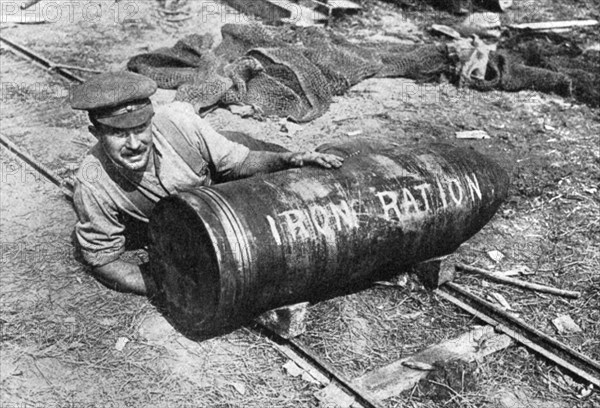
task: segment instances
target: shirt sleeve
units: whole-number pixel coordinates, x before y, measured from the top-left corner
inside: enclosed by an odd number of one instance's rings
[[[222,174],[228,173],[238,165],[244,162],[248,155],[249,149],[245,146],[231,141],[219,133],[211,126],[209,122],[203,119],[196,114],[191,104],[183,102],[173,102],[163,109],[159,110],[160,114],[164,114],[168,116],[172,123],[179,129],[192,145],[197,146],[202,156],[208,163],[212,163],[217,173]]]
[[[77,181],[75,186],[74,201],[78,221],[75,227],[75,233],[82,256],[92,266],[101,266],[118,259],[125,249],[124,225],[119,221],[117,210],[93,191],[89,186]]]
[[[209,123],[198,117],[199,120],[203,122],[201,132],[202,139],[201,152],[209,162],[213,163],[218,174],[226,174],[230,172],[237,166],[244,162],[249,153],[249,149],[245,146],[238,143],[232,142],[212,128]]]

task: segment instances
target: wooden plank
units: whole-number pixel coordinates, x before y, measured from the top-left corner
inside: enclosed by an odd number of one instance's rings
[[[571,28],[576,27],[593,26],[599,24],[598,20],[571,20],[567,21],[553,21],[547,22],[525,23],[509,25],[510,28],[519,29],[544,30],[549,30]]]
[[[339,10],[344,11],[348,10],[349,11],[359,11],[363,9],[362,6],[351,1],[347,0],[311,0],[317,4],[323,6],[335,12],[335,11]]]
[[[288,18],[292,15],[289,10],[282,8],[270,1],[266,0],[256,0],[252,1],[242,0],[224,0],[225,3],[239,12],[252,16],[256,16],[268,21],[277,21],[283,18]]]
[[[259,17],[266,21],[271,22],[280,21],[284,20],[299,25],[312,25],[327,21],[327,16],[319,12],[290,1],[284,0],[255,0],[251,1],[243,0],[224,0],[224,2],[233,8],[245,14]]]
[[[469,362],[480,359],[488,355],[505,348],[512,344],[512,340],[507,335],[495,333],[493,326],[483,326],[462,335],[457,338],[438,344],[412,356],[402,359],[355,379],[351,383],[359,386],[367,391],[377,399],[382,400],[399,394],[404,391],[412,389],[419,381],[427,376],[428,372],[408,367],[412,363],[422,363],[431,365],[435,363],[457,359]]]

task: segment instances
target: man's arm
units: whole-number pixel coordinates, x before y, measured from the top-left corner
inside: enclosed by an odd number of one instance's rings
[[[229,178],[234,179],[248,177],[256,174],[265,173],[269,173],[294,167],[301,167],[307,165],[314,165],[326,168],[339,168],[342,164],[344,159],[336,155],[305,151],[306,152],[294,152],[278,153],[262,151],[250,151],[244,161],[233,169]]]
[[[120,292],[129,293],[134,293],[140,295],[146,295],[147,291],[146,284],[144,280],[140,266],[118,259],[105,265],[93,267],[92,272],[96,279],[109,288]]]
[[[125,262],[119,258],[125,249],[124,226],[118,216],[118,211],[110,200],[98,192],[88,183],[77,179],[73,199],[78,218],[75,228],[75,235],[80,253],[88,264],[92,266],[92,275],[105,286],[118,291],[132,293],[145,294],[147,290],[140,267],[136,264]]]

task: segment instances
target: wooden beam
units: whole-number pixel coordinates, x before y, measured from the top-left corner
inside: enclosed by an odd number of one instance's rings
[[[299,25],[313,25],[327,22],[328,17],[320,12],[286,0],[255,0],[251,1],[243,0],[224,0],[225,3],[235,9],[245,14],[259,17],[268,22],[274,22],[284,20]]]
[[[381,400],[395,396],[404,391],[412,389],[419,381],[427,376],[427,371],[410,367],[418,367],[420,363],[426,365],[433,365],[434,363],[458,359],[469,362],[480,359],[488,355],[505,348],[512,344],[512,340],[507,335],[495,333],[494,328],[490,326],[484,326],[464,334],[456,338],[431,347],[410,357],[404,358],[353,380],[352,384],[357,385],[371,394],[374,398]]]
[[[312,0],[312,2],[318,5],[328,9],[333,12],[338,11],[359,11],[363,9],[362,6],[351,1],[347,0]]]
[[[510,28],[517,29],[528,29],[540,31],[559,29],[567,29],[576,27],[593,26],[599,24],[598,20],[593,20],[580,20],[558,21],[541,22],[531,23],[527,23],[515,24],[509,25]]]

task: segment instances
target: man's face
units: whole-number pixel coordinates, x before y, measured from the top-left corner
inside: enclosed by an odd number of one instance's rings
[[[153,145],[151,119],[148,122],[135,128],[123,129],[114,128],[103,125],[96,125],[96,135],[102,144],[107,155],[117,164],[128,170],[135,171],[144,171],[148,163]]]

